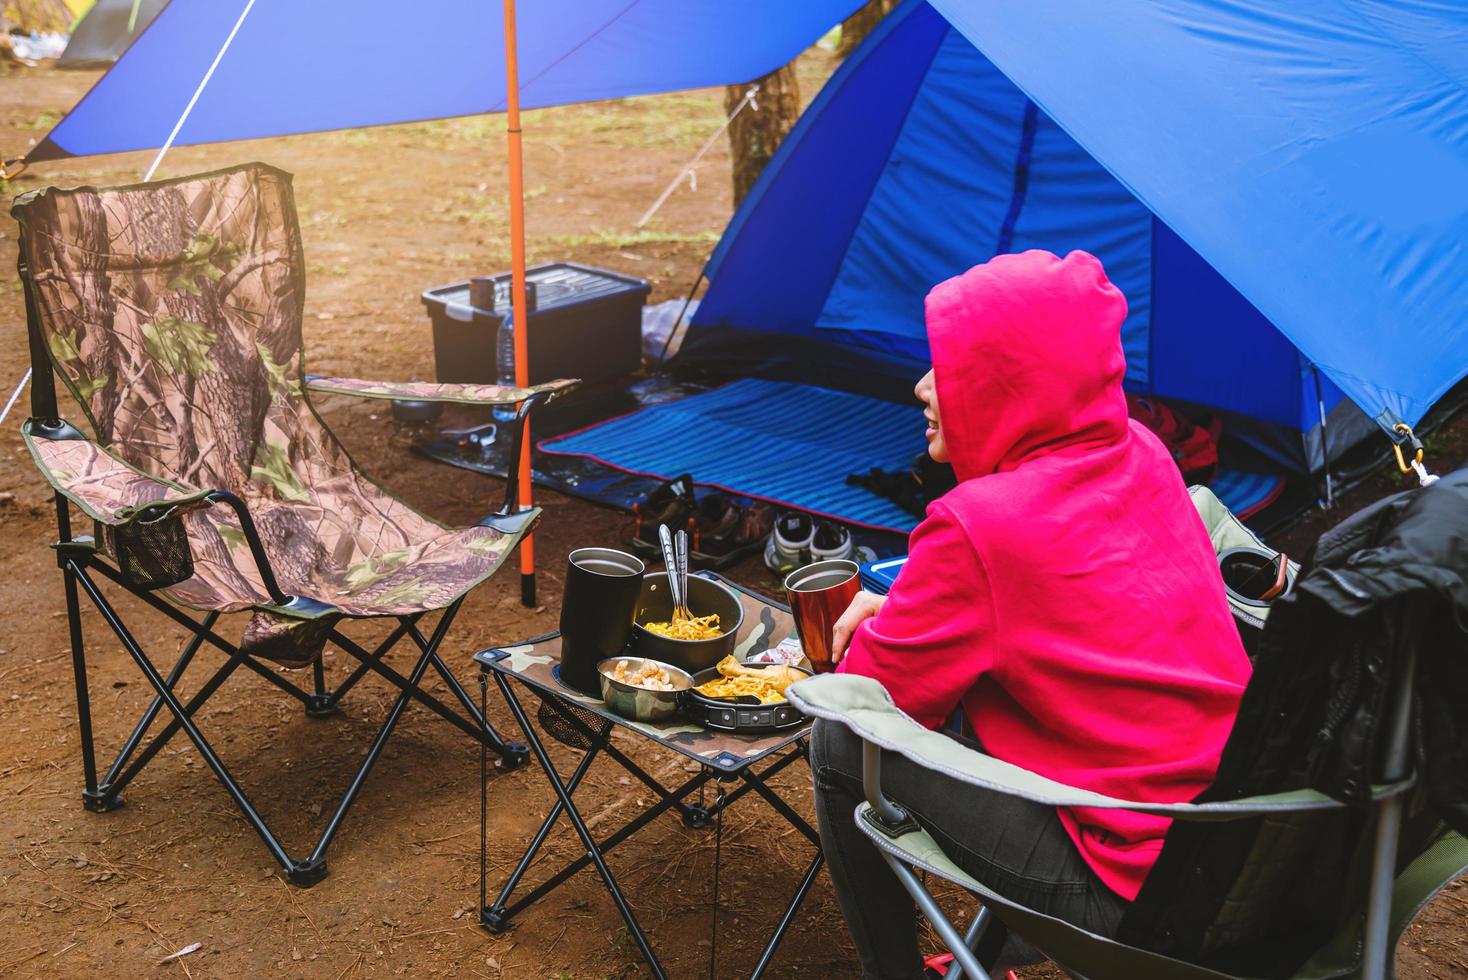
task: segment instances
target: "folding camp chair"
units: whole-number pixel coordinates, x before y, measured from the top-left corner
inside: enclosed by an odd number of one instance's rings
[[[87,809],[101,812],[121,805],[120,792],[180,729],[193,743],[292,882],[307,887],[326,875],[325,853],[407,705],[416,700],[499,753],[507,766],[525,761],[526,749],[500,740],[440,656],[440,647],[467,591],[490,577],[537,522],[540,511],[518,506],[516,464],[530,408],[575,384],[562,381],[523,389],[482,385],[388,384],[304,376],[301,326],[304,257],[288,173],[252,164],[197,176],[110,189],[40,190],[18,198],[12,212],[21,225],[19,272],[25,291],[33,371],[32,416],[23,426],[24,440],[56,493],[58,544],[71,637]],[[292,858],[262,819],[193,720],[200,707],[241,666],[301,701],[308,716],[327,715],[368,671],[393,682],[400,693],[316,844],[305,858]],[[310,392],[483,404],[520,404],[504,506],[472,527],[446,529],[369,482],[316,414]],[[157,694],[104,774],[97,776],[78,589],[86,594]],[[167,674],[154,665],[95,579],[108,579],[192,632],[192,638]],[[228,658],[185,704],[176,692],[184,671],[206,642]],[[369,651],[337,629],[343,618],[396,619],[388,637]],[[52,368],[77,400],[95,435],[90,438],[60,418]],[[327,687],[320,653],[329,640],[359,663],[337,687]],[[385,663],[386,653],[406,636],[420,653],[410,672],[402,674]],[[214,629],[222,613],[252,612],[238,645]],[[424,692],[421,682],[430,669],[446,683],[462,713]],[[289,681],[259,658],[313,670],[309,690]],[[95,535],[73,533],[73,508],[95,523]],[[149,728],[164,707],[173,718],[140,750]],[[442,612],[428,637],[419,626],[434,609]]]
[[[954,957],[948,977],[988,978],[975,952],[992,915],[1077,977],[1173,980],[1220,980],[1241,976],[1289,976],[1301,980],[1355,977],[1377,979],[1391,976],[1396,939],[1433,895],[1468,869],[1468,840],[1407,810],[1415,783],[1410,751],[1414,723],[1414,658],[1404,638],[1382,716],[1383,743],[1376,781],[1366,801],[1354,807],[1308,789],[1212,802],[1160,805],[1121,800],[1071,787],[973,750],[943,734],[924,729],[898,709],[877,680],[850,675],[822,675],[794,685],[788,695],[806,714],[846,725],[863,740],[864,801],[855,817]],[[1119,808],[1171,817],[1178,823],[1168,835],[1151,878],[1123,921],[1122,934],[1171,936],[1169,924],[1131,919],[1164,907],[1217,908],[1200,933],[1214,949],[1207,966],[1102,936],[1011,901],[966,873],[915,820],[882,793],[883,752],[900,754],[936,775],[1056,807]],[[1332,895],[1328,917],[1299,906],[1301,892],[1290,892],[1294,915],[1315,914],[1306,927],[1302,918],[1279,923],[1248,908],[1301,869],[1278,859],[1314,839],[1333,882],[1363,882],[1365,888]],[[912,869],[919,868],[977,894],[983,907],[966,931],[960,934]],[[1218,549],[1258,541],[1206,492],[1194,498]],[[1222,880],[1204,857],[1211,847],[1241,857],[1240,870]],[[1290,964],[1276,970],[1261,969],[1261,951],[1272,961]],[[1260,920],[1269,920],[1270,938],[1255,938]]]
[[[1170,980],[1225,980],[1238,976],[1117,942],[1008,900],[969,875],[944,853],[938,842],[881,793],[882,750],[895,752],[943,777],[1055,806],[1123,808],[1190,821],[1230,821],[1262,816],[1281,823],[1345,805],[1309,790],[1216,803],[1155,805],[1118,800],[1066,786],[972,750],[945,735],[922,728],[894,706],[877,680],[845,674],[817,676],[791,689],[790,698],[809,714],[848,725],[864,741],[864,786],[867,799],[855,812],[859,827],[872,840],[953,955],[956,968],[947,977],[988,978],[974,953],[992,914],[1075,976],[1099,980],[1111,978]],[[1372,877],[1365,918],[1344,929],[1292,975],[1299,980],[1348,977],[1379,978],[1392,976],[1391,961],[1397,938],[1432,896],[1468,869],[1468,841],[1449,831],[1437,831],[1400,871],[1394,871],[1403,796],[1414,783],[1409,775],[1377,785],[1372,796],[1380,828],[1372,850]],[[983,907],[969,928],[961,934],[911,869],[918,868],[963,887],[979,897]],[[1397,761],[1405,759],[1408,712],[1401,703],[1395,721]]]

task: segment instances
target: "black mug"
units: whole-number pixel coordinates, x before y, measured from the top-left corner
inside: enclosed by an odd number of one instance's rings
[[[581,692],[599,696],[601,689],[596,665],[602,660],[620,655],[628,640],[641,590],[645,563],[630,554],[607,548],[582,548],[569,554],[560,622],[561,646],[559,675],[562,683]]]
[[[471,306],[487,313],[492,313],[496,306],[496,284],[493,277],[483,276],[476,276],[469,279],[469,297]]]

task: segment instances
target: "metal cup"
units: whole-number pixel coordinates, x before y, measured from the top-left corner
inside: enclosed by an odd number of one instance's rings
[[[560,620],[561,644],[559,676],[562,682],[568,686],[594,696],[601,695],[597,665],[601,660],[619,655],[627,643],[636,611],[645,565],[638,557],[617,550],[602,548],[584,548],[570,552]]]
[[[834,559],[817,562],[798,569],[787,576],[784,584],[804,652],[816,673],[831,672],[835,667],[832,658],[832,637],[834,625],[860,591],[859,566],[851,560]]]
[[[493,277],[485,276],[476,276],[469,279],[469,291],[470,305],[487,313],[493,312],[496,306],[495,298],[496,284]]]

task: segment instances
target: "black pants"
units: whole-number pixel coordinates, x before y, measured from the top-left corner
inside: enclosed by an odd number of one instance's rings
[[[884,793],[908,811],[962,869],[995,891],[1027,907],[1070,921],[1100,935],[1113,936],[1128,903],[1100,882],[1067,835],[1053,808],[951,780],[892,753],[883,753],[882,778]],[[816,807],[822,844],[836,893],[859,954],[865,980],[914,980],[923,976],[914,905],[875,847],[856,825],[853,812],[862,799],[862,741],[842,724],[817,720],[811,737]]]

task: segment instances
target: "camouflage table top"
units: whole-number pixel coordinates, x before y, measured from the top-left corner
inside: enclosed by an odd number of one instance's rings
[[[809,721],[791,728],[763,734],[743,734],[710,729],[681,718],[662,723],[633,722],[609,711],[602,700],[563,685],[552,670],[559,663],[560,635],[557,631],[516,645],[482,651],[474,656],[483,669],[496,671],[530,686],[539,696],[554,696],[594,713],[622,727],[637,732],[699,762],[727,772],[736,772],[799,740],[810,731]],[[742,659],[772,647],[795,632],[793,618],[785,607],[719,576],[708,574],[735,592],[744,606],[744,620],[736,638],[735,655]]]

